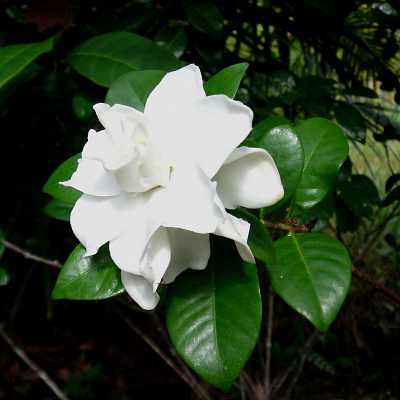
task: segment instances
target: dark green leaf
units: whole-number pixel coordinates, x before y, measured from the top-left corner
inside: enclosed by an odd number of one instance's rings
[[[343,95],[350,95],[360,97],[364,97],[373,99],[376,98],[380,98],[374,90],[367,87],[361,86],[355,86],[357,87],[350,88],[342,92]]]
[[[312,208],[301,211],[301,213],[297,215],[297,225],[303,225],[311,221],[315,218],[318,218],[318,221],[313,229],[314,233],[320,231],[327,225],[329,221],[332,217],[334,213],[335,209],[334,197],[332,193],[329,193],[322,201]]]
[[[373,181],[365,175],[351,175],[351,181],[347,181],[341,182],[339,186],[342,198],[350,210],[354,212],[358,217],[370,219],[372,216],[373,211],[372,206],[377,204],[379,197],[378,191]]]
[[[72,107],[76,116],[79,118],[84,121],[88,121],[91,117],[94,111],[93,109],[94,101],[86,96],[83,95],[79,93],[78,93],[73,97],[72,102]]]
[[[4,268],[0,268],[0,286],[4,286],[8,285],[9,281],[10,281],[10,277],[6,270]]]
[[[72,66],[81,74],[100,85],[108,87],[119,77],[125,73],[133,71],[144,70],[152,70],[156,69],[168,72],[181,68],[183,64],[169,52],[150,40],[132,33],[126,32],[116,32],[108,34],[97,36],[85,42],[72,51],[69,55],[68,60]]]
[[[173,344],[179,354],[191,368],[197,372],[201,377],[213,385],[225,391],[229,389],[243,368],[251,354],[257,341],[260,332],[262,311],[257,270],[255,265],[244,263],[236,254],[232,255],[224,251],[214,251],[207,267],[204,271],[186,271],[178,277],[176,281],[167,288],[166,320],[169,333]]]
[[[220,11],[217,5],[213,3],[208,1],[204,1],[204,2],[193,4],[185,8],[185,12],[188,20],[191,25],[200,31],[214,36],[220,38],[223,27],[223,19]]]
[[[271,236],[268,230],[262,222],[256,217],[252,214],[242,209],[238,209],[234,210],[229,210],[229,213],[233,215],[238,218],[243,219],[249,222],[251,226],[248,240],[248,244],[254,256],[265,263],[272,264],[276,262],[276,258],[273,244]]]
[[[81,195],[81,192],[73,188],[64,186],[59,184],[59,182],[68,181],[76,170],[78,165],[78,161],[81,157],[80,153],[70,158],[58,167],[54,173],[51,176],[44,186],[42,190],[45,193],[49,194],[59,201],[70,204],[74,204]]]
[[[388,194],[384,200],[383,199],[382,206],[384,207],[388,206],[392,204],[396,201],[400,200],[400,186],[398,186],[390,192]]]
[[[340,168],[339,173],[337,178],[337,182],[340,182],[349,180],[352,170],[352,162],[349,156],[346,159]]]
[[[51,50],[53,47],[53,38],[50,38],[42,42],[12,45],[0,48],[0,88],[1,88],[23,71],[25,67],[26,67],[40,55]]]
[[[385,192],[387,192],[391,190],[393,186],[399,182],[400,180],[400,174],[392,174],[387,180],[385,186]]]
[[[249,137],[254,139],[258,141],[259,140],[269,131],[279,126],[284,125],[291,125],[291,124],[290,120],[282,116],[272,116],[260,122],[256,125],[253,128],[249,136]]]
[[[302,145],[300,140],[293,128],[289,125],[283,125],[272,129],[265,134],[258,143],[259,147],[266,149],[272,156],[278,168],[285,191],[284,196],[278,203],[264,209],[264,213],[269,213],[279,208],[287,202],[294,194],[300,181],[302,174],[304,162],[304,155]]]
[[[344,201],[340,195],[335,197],[335,211],[337,224],[342,232],[352,232],[356,231],[361,224],[362,223],[362,219],[356,215],[350,209]]]
[[[159,83],[166,73],[162,71],[134,71],[123,75],[116,80],[111,86],[106,97],[106,101],[109,105],[120,104],[132,107],[139,111],[143,112],[145,107],[146,100],[150,94]]]
[[[231,98],[234,98],[239,86],[242,79],[249,65],[248,63],[241,63],[233,65],[222,70],[208,80],[204,86],[205,91],[207,95],[224,94]]]
[[[339,103],[333,107],[335,117],[338,123],[342,128],[347,136],[351,139],[359,142],[365,144],[367,133],[367,129],[365,120],[355,108],[345,103]]]
[[[304,316],[321,331],[326,331],[335,318],[345,299],[351,282],[351,260],[344,246],[337,240],[331,236],[319,233],[303,233],[287,236],[276,241],[275,245],[277,256],[277,264],[268,269],[271,284],[280,297],[295,310]]]
[[[173,27],[164,27],[155,35],[154,40],[156,43],[163,47],[170,52],[176,57],[179,58],[184,52],[188,42],[188,37],[184,27],[175,26]]]
[[[68,221],[70,220],[70,216],[73,206],[74,205],[70,204],[57,200],[51,200],[45,207],[43,211],[48,215],[56,219],[64,221]]]
[[[126,292],[121,281],[120,270],[114,263],[109,254],[108,246],[106,245],[101,248],[96,255],[89,257],[84,257],[86,250],[82,245],[78,245],[68,258],[61,271],[52,294],[53,299],[92,300],[99,300],[115,296]]]
[[[296,204],[299,208],[304,209],[313,207],[323,199],[331,188],[338,174],[340,167],[347,157],[349,149],[347,141],[343,133],[342,129],[335,124],[323,118],[312,118],[295,126],[295,130],[301,141],[304,151],[305,160],[303,173],[298,187],[296,193]]]

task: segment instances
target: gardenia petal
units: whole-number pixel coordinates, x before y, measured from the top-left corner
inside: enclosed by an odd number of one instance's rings
[[[226,217],[226,211],[217,194],[216,187],[216,183],[211,181],[197,165],[190,164],[184,169],[177,169],[172,171],[170,181],[167,187],[160,192],[160,196],[157,197],[158,206],[163,216],[163,227],[179,228],[198,233],[206,233],[213,232],[219,223],[224,221]]]
[[[251,263],[255,263],[254,257],[247,243],[249,233],[250,229],[250,224],[246,221],[237,218],[229,214],[228,214],[227,218],[224,223],[220,224],[215,231],[214,234],[228,238],[234,240],[239,253],[242,259],[247,262]]]
[[[168,235],[171,248],[171,261],[163,277],[163,282],[168,283],[166,284],[173,282],[178,275],[188,268],[198,270],[202,270],[206,268],[210,255],[210,251],[209,234],[200,234],[181,229],[167,228]]]
[[[156,219],[157,213],[151,211],[151,203],[148,195],[142,194],[130,194],[124,192],[115,197],[97,197],[84,194],[78,200],[71,213],[71,225],[75,235],[86,248],[86,256],[96,254],[99,248],[104,244],[122,235],[132,225],[139,222],[140,218],[145,219],[147,224]],[[142,235],[147,231],[141,230]],[[112,241],[110,244],[110,253],[111,251]]]
[[[284,191],[278,170],[273,159],[266,150],[257,148],[239,147],[232,152],[214,178],[217,183],[217,188],[218,194],[225,207],[229,209],[234,209],[240,206],[251,208],[259,208],[268,206],[276,203],[283,197]]]
[[[61,185],[74,188],[86,194],[97,196],[117,196],[122,190],[119,184],[107,174],[104,169],[103,165],[100,161],[84,158],[79,161],[77,170],[71,177],[70,181],[60,182]]]
[[[224,95],[217,95],[206,97],[202,85],[200,70],[192,64],[177,71],[166,75],[148,98],[144,112],[150,137],[156,142],[164,160],[175,168],[183,168],[190,162],[195,162],[201,167],[208,177],[212,178],[232,151],[246,138],[252,127],[253,112],[241,103],[230,99]]]
[[[160,298],[157,292],[153,292],[152,288],[152,284],[142,276],[131,274],[121,270],[121,279],[123,284],[125,288],[128,293],[137,304],[141,307],[146,310],[151,310],[156,307],[158,303]]]

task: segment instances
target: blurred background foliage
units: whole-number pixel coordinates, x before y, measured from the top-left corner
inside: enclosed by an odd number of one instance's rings
[[[295,217],[301,225],[319,216],[315,230],[323,230],[338,237],[348,249],[354,265],[394,292],[399,292],[400,122],[399,116],[400,90],[399,81],[400,1],[316,0],[178,1],[117,0],[113,1],[35,0],[31,1],[0,0],[0,160],[3,179],[0,220],[1,236],[27,250],[51,259],[65,260],[77,243],[67,223],[49,218],[43,211],[50,198],[40,192],[48,177],[61,162],[79,152],[86,140],[88,130],[99,126],[92,109],[94,103],[103,101],[108,88],[97,84],[78,73],[70,57],[71,52],[80,44],[98,35],[121,31],[131,32],[152,40],[185,63],[195,63],[200,67],[206,80],[223,68],[242,61],[250,64],[236,98],[253,108],[256,124],[265,131],[280,124],[296,123],[316,115],[333,120],[342,127],[351,145],[350,156],[342,168],[333,192],[312,210],[297,210]],[[135,324],[167,350],[169,346],[154,323],[158,316],[139,312],[125,299],[89,303],[64,301],[52,302],[50,296],[58,271],[22,258],[0,246],[0,320],[29,354],[57,380],[71,398],[143,398],[163,396],[166,390],[174,391],[176,399],[198,398],[191,390],[142,340],[123,320],[117,310],[132,313]],[[334,324],[326,334],[314,334],[311,325],[276,298],[273,318],[272,367],[272,398],[314,399],[399,399],[399,306],[361,281],[354,280],[349,296]],[[5,345],[0,352],[1,383],[0,399],[51,399],[51,393]],[[32,51],[37,54],[17,71],[6,71],[4,61],[6,46],[39,43]],[[260,343],[246,369],[257,398],[264,365],[262,352],[267,326],[265,322]],[[214,393],[203,381],[199,384],[219,398],[241,398],[240,385],[229,394]],[[284,210],[276,210],[269,219],[284,218]],[[271,299],[266,289],[265,302]]]

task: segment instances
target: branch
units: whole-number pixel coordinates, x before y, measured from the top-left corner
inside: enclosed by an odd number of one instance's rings
[[[157,344],[153,342],[151,338],[147,335],[135,325],[133,323],[128,317],[124,316],[122,312],[118,310],[118,312],[128,325],[157,353],[158,357],[159,356],[177,373],[179,377],[189,385],[199,396],[201,398],[205,400],[211,400],[211,398],[203,392],[198,389],[198,383],[190,380],[181,369],[180,370],[176,364],[165,354]]]
[[[70,400],[61,390],[58,386],[49,376],[46,372],[42,369],[27,355],[25,351],[20,348],[14,341],[10,335],[3,329],[3,324],[0,324],[0,334],[13,350],[15,354],[19,356],[32,370],[35,374],[41,378],[45,383],[55,394],[60,400]]]
[[[284,223],[276,223],[264,221],[265,226],[270,229],[281,230],[297,233],[311,232],[313,228],[314,228],[318,221],[318,218],[315,218],[303,225],[296,225],[297,220],[289,221],[284,221]]]
[[[364,273],[358,269],[356,267],[352,266],[352,270],[353,274],[379,291],[392,300],[396,303],[400,305],[400,297],[396,295],[384,286],[371,278],[370,276]]]
[[[55,260],[51,260],[38,256],[23,249],[4,239],[0,239],[0,244],[9,249],[23,256],[24,258],[33,260],[34,261],[54,267],[60,269],[62,268],[62,264],[59,262]]]

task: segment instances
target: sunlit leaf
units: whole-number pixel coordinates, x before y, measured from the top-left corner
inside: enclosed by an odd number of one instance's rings
[[[119,77],[125,73],[133,71],[144,70],[159,70],[169,72],[183,67],[182,63],[168,51],[164,49],[151,40],[129,32],[115,32],[110,34],[100,35],[95,37],[85,42],[76,48],[69,54],[68,59],[69,63],[81,74],[100,85],[108,87]]]

